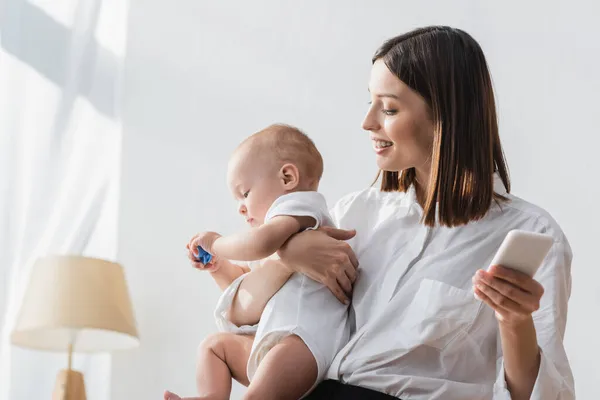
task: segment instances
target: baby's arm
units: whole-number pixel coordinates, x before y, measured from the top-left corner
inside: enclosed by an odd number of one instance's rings
[[[190,247],[200,246],[216,257],[217,262],[221,264],[218,269],[211,274],[221,289],[226,289],[237,277],[249,271],[224,259],[232,259],[250,261],[262,258],[261,266],[257,267],[248,274],[241,283],[228,313],[228,319],[237,326],[257,324],[265,306],[273,295],[282,287],[293,272],[275,259],[266,259],[269,255],[274,255],[289,238],[294,234],[309,227],[315,226],[315,218],[307,216],[292,216],[282,215],[273,218],[265,224],[249,232],[225,237],[212,232],[206,232],[196,236]]]
[[[312,217],[304,216],[300,217],[294,216],[282,215],[273,218],[263,225],[251,231],[225,237],[214,234],[212,238],[208,237],[208,243],[202,243],[201,246],[211,254],[221,258],[246,261],[252,261],[264,259],[270,256],[282,247],[285,242],[293,235],[307,228],[315,225],[315,219]]]

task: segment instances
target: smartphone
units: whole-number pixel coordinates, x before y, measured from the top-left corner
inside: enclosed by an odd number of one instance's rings
[[[548,235],[518,230],[512,230],[507,235],[492,261],[491,265],[499,265],[519,271],[533,277],[537,270],[540,266],[553,244],[553,237]]]

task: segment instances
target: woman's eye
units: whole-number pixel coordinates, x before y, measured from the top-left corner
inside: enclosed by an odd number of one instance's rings
[[[246,198],[248,197],[250,191],[247,191],[243,193],[243,197]]]
[[[390,116],[391,115],[395,115],[397,112],[397,110],[393,109],[382,109],[382,112],[386,115]]]

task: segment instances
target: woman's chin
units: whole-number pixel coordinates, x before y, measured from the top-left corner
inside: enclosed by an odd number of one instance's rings
[[[386,172],[398,172],[402,170],[402,168],[397,168],[399,167],[395,164],[397,163],[389,162],[392,160],[387,160],[381,157],[377,157],[377,165],[380,170]]]

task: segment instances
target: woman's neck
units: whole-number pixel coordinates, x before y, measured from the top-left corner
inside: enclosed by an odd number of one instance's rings
[[[415,188],[417,201],[422,208],[424,208],[426,203],[430,177],[430,172],[429,168],[425,171],[422,169],[415,169],[416,175]]]

